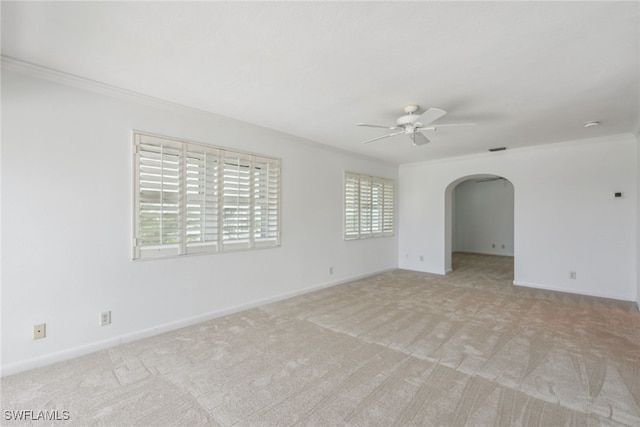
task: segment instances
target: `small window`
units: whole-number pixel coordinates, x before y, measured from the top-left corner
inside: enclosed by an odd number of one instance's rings
[[[134,259],[279,246],[280,242],[280,160],[211,146],[138,133],[134,133],[135,156],[134,191],[135,196]]]
[[[344,238],[348,240],[353,239],[394,235],[394,181],[382,178],[347,172],[345,174],[344,198],[345,219]]]

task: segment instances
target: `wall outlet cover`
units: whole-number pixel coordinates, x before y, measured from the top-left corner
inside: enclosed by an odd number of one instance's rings
[[[110,324],[111,322],[111,312],[109,311],[104,311],[106,312],[102,312],[100,318],[100,326],[104,326]]]
[[[41,323],[43,324],[38,324],[34,325],[33,330],[33,340],[45,338],[46,336],[46,323]]]

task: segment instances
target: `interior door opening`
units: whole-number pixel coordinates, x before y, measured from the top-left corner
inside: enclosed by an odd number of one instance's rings
[[[496,279],[513,281],[515,249],[514,244],[514,186],[508,179],[495,175],[475,175],[462,178],[453,182],[447,189],[447,236],[446,259],[448,272],[454,271],[458,274],[473,270],[474,274],[493,275]]]

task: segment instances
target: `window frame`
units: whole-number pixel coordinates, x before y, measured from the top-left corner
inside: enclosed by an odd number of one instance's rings
[[[353,172],[345,171],[343,187],[343,212],[344,216],[343,227],[343,234],[344,240],[354,240],[370,238],[393,236],[395,232],[395,180]]]
[[[133,131],[133,260],[161,258],[207,253],[218,253],[280,246],[281,159],[172,137],[162,136],[140,131]]]

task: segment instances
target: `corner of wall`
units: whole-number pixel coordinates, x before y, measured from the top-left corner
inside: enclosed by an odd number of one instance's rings
[[[636,225],[637,238],[636,259],[636,279],[637,283],[636,296],[636,306],[640,312],[640,184],[637,188],[637,192]],[[640,128],[635,135],[637,143],[636,147],[637,155],[636,170],[637,178],[636,182],[640,183]]]

